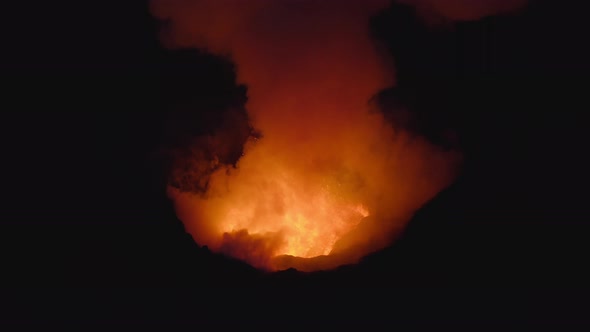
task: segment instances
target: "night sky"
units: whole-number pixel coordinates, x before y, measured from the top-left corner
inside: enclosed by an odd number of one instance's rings
[[[5,186],[2,251],[3,290],[26,289],[23,294],[10,291],[8,322],[63,320],[107,320],[107,315],[131,320],[146,316],[198,320],[217,315],[238,323],[242,316],[279,317],[299,322],[306,317],[367,317],[375,321],[422,320],[473,320],[481,317],[469,303],[478,303],[487,314],[504,307],[510,319],[543,322],[554,313],[567,315],[582,311],[573,297],[588,287],[587,158],[587,127],[582,115],[588,108],[587,18],[583,9],[564,1],[532,1],[526,9],[514,14],[452,24],[453,28],[431,29],[416,17],[411,8],[397,3],[371,20],[373,31],[386,45],[396,62],[398,87],[385,93],[403,100],[420,119],[419,128],[436,139],[437,125],[455,128],[467,160],[457,181],[418,212],[399,241],[359,264],[329,272],[305,274],[293,270],[265,275],[242,263],[222,257],[197,246],[183,228],[165,194],[167,160],[159,151],[188,137],[211,131],[223,109],[243,106],[246,88],[236,86],[232,62],[195,50],[165,50],[157,40],[158,26],[144,1],[87,1],[70,3],[16,4],[4,11],[1,54],[3,171]],[[56,309],[55,298],[70,300],[67,311]],[[569,309],[546,309],[544,302],[569,304]],[[448,304],[460,298],[467,300],[456,307]],[[383,305],[375,304],[372,297],[384,297]]]

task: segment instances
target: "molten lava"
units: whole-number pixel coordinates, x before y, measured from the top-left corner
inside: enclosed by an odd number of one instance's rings
[[[235,166],[222,164],[218,157],[233,144],[231,126],[196,142],[193,149],[207,153],[194,153],[181,163],[191,167],[178,167],[168,193],[174,201],[177,214],[198,244],[207,245],[210,249],[245,261],[259,268],[271,270],[294,268],[307,271],[328,269],[355,262],[367,254],[386,247],[400,232],[416,210],[452,181],[461,155],[453,151],[445,151],[387,121],[379,109],[370,103],[375,94],[394,83],[389,60],[383,57],[370,38],[368,22],[371,15],[388,4],[387,0],[345,1],[283,0],[154,0],[152,10],[157,17],[167,22],[166,44],[176,47],[199,47],[218,54],[229,55],[236,64],[237,80],[248,86],[248,101],[246,105],[253,127],[262,132],[262,138],[251,138],[244,147],[244,153]],[[187,182],[203,184],[196,191]]]
[[[295,174],[289,174],[287,167],[278,167],[267,171],[266,175],[270,180],[260,185],[268,187],[268,190],[243,191],[233,200],[223,201],[227,204],[226,213],[220,219],[219,226],[221,232],[228,233],[245,230],[253,234],[275,234],[283,239],[282,244],[275,249],[274,255],[284,254],[307,258],[329,254],[338,238],[350,230],[369,214],[366,208],[361,203],[346,202],[338,199],[339,195],[336,188],[332,188],[327,184],[318,183],[311,188],[305,188],[302,181],[298,181]],[[250,183],[251,188],[257,188],[256,183]]]
[[[386,246],[416,209],[434,195],[450,178],[448,173],[454,159],[423,141],[400,132],[395,134],[393,129],[384,122],[380,114],[371,114],[363,110],[346,127],[355,128],[336,135],[314,135],[314,141],[286,146],[282,139],[270,137],[250,140],[236,167],[226,166],[217,169],[210,177],[206,194],[187,193],[170,186],[170,195],[175,200],[179,217],[198,243],[208,245],[211,249],[243,260],[259,268],[272,270],[294,267],[303,270],[327,269],[359,259],[362,255]],[[283,132],[283,138],[298,134],[296,130]],[[301,259],[286,259],[287,255]]]
[[[284,255],[292,255],[306,258],[329,254],[337,240],[356,226],[369,212],[363,203],[346,197],[345,185],[331,173],[320,174],[315,165],[307,165],[308,171],[288,164],[276,153],[270,153],[264,145],[254,145],[239,163],[237,169],[228,168],[215,172],[209,185],[216,190],[202,201],[204,209],[217,212],[209,216],[209,220],[215,224],[215,233],[224,234],[220,246],[223,251],[247,260],[258,265],[247,252],[236,252],[230,242],[246,236],[264,238],[273,244],[266,254],[271,256]]]

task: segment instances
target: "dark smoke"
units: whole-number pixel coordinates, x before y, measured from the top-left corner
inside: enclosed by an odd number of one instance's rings
[[[411,5],[416,8],[418,14],[428,23],[440,23],[444,21],[464,21],[477,20],[484,17],[502,14],[506,14],[518,11],[526,7],[528,0],[436,0],[397,0],[398,3]]]

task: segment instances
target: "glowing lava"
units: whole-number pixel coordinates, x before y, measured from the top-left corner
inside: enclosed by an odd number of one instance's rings
[[[235,167],[225,167],[215,172],[210,179],[208,195],[202,197],[182,193],[171,188],[172,195],[188,199],[202,212],[207,211],[206,218],[209,230],[218,236],[202,238],[202,242],[221,252],[244,260],[257,267],[272,268],[271,259],[276,256],[287,255],[308,258],[330,254],[337,241],[356,227],[370,213],[367,206],[350,192],[351,185],[362,185],[350,170],[344,169],[342,164],[318,159],[314,155],[303,156],[296,162],[288,162],[292,151],[279,149],[272,141],[252,140],[247,147],[247,152]],[[205,234],[204,229],[194,229],[192,233],[199,239]]]
[[[282,245],[275,250],[274,255],[284,254],[308,258],[323,255],[328,255],[331,251],[335,242],[344,234],[349,231],[360,222],[362,218],[368,216],[368,210],[361,204],[344,202],[337,199],[338,193],[327,185],[317,184],[316,188],[305,188],[298,183],[294,176],[277,167],[277,174],[267,174],[273,180],[262,184],[270,187],[267,191],[251,192],[243,192],[236,202],[228,201],[227,213],[221,218],[219,227],[221,232],[228,233],[245,230],[253,234],[265,234],[272,233],[280,235],[284,238]],[[258,199],[247,199],[251,195],[256,195]],[[256,188],[255,184],[251,183],[252,188]]]
[[[192,149],[197,152],[181,158],[171,177],[169,195],[174,201],[177,214],[198,244],[207,246],[212,250],[243,260],[259,268],[274,270],[292,267],[308,271],[325,269],[356,262],[365,255],[388,246],[412,216],[414,212],[454,179],[460,155],[453,151],[444,151],[423,139],[394,128],[371,101],[378,92],[393,85],[394,81],[390,59],[383,57],[370,36],[369,17],[389,4],[387,0],[350,0],[328,1],[304,0],[152,0],[152,12],[166,23],[163,42],[173,47],[202,48],[213,53],[230,56],[236,65],[237,83],[246,84],[248,89],[246,108],[253,127],[262,133],[262,138],[248,141],[236,166],[223,164],[218,160],[234,145],[242,146],[244,142],[236,140],[231,120],[219,131],[196,141]]]

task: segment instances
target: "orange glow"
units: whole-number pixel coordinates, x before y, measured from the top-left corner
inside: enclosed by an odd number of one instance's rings
[[[329,254],[338,238],[356,226],[369,212],[362,202],[346,197],[343,183],[329,173],[321,174],[311,168],[316,165],[304,165],[310,168],[306,171],[292,167],[276,153],[266,151],[264,146],[255,146],[240,162],[238,169],[225,169],[214,174],[211,187],[217,188],[219,181],[226,181],[223,187],[203,201],[207,209],[217,212],[210,218],[214,222],[217,233],[234,233],[245,229],[251,234],[263,234],[281,239],[281,243],[274,248],[274,255],[284,254],[302,257],[311,257]],[[231,181],[227,181],[227,171],[231,172]]]
[[[461,158],[458,152],[442,150],[423,139],[394,128],[369,102],[376,93],[394,83],[390,63],[382,57],[369,37],[368,22],[370,15],[388,3],[382,0],[358,1],[339,1],[337,7],[330,1],[213,0],[209,1],[156,0],[152,3],[155,16],[172,21],[165,42],[174,47],[202,47],[219,54],[230,54],[237,67],[238,80],[248,86],[247,108],[254,127],[262,132],[262,138],[249,140],[236,167],[221,166],[209,177],[207,193],[184,192],[170,185],[169,196],[174,200],[177,214],[197,243],[247,262],[262,269],[275,270],[292,267],[307,271],[326,269],[355,262],[368,253],[384,248],[395,239],[416,210],[452,181]],[[222,132],[207,140],[223,147],[227,140]],[[198,179],[202,176],[200,166],[182,171]],[[207,165],[208,160],[196,160],[194,165]]]

